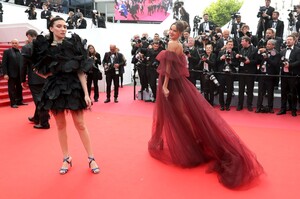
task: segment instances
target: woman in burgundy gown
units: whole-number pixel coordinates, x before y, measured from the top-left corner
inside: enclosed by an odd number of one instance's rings
[[[152,131],[152,135],[148,146],[151,156],[165,163],[172,164],[185,168],[192,167],[208,162],[212,163],[209,170],[217,172],[219,180],[224,185],[229,188],[235,188],[249,183],[258,176],[263,173],[263,169],[252,152],[243,143],[231,127],[217,114],[213,108],[190,82],[186,77],[189,75],[186,58],[183,52],[182,46],[178,40],[186,26],[184,22],[178,21],[171,25],[169,32],[170,40],[167,50],[161,52],[157,57],[160,62],[158,69],[159,79],[156,104],[154,111]]]

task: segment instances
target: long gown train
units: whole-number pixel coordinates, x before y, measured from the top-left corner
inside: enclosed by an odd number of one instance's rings
[[[193,167],[210,161],[213,165],[208,169],[211,171],[216,171],[220,182],[229,188],[234,188],[239,187],[248,183],[263,173],[263,169],[257,160],[254,154],[249,150],[230,126],[217,114],[213,108],[190,82],[187,78],[189,74],[186,59],[184,54],[179,56],[173,52],[167,51],[163,51],[156,57],[160,62],[158,69],[159,79],[156,103],[154,110],[152,132],[152,136],[148,144],[148,148],[151,156],[165,163],[172,164],[182,167]],[[166,99],[162,91],[162,86],[166,72],[167,64],[171,67],[170,77],[168,87],[170,94]]]

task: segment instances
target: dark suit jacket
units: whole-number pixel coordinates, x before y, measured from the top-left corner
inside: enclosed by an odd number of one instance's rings
[[[45,79],[39,76],[35,73],[33,69],[33,65],[31,60],[32,52],[32,43],[28,44],[26,44],[26,45],[22,47],[21,53],[23,57],[23,62],[21,66],[21,70],[20,74],[21,78],[21,82],[25,82],[26,80],[26,75],[28,75],[28,84],[31,85],[43,84],[45,83]]]
[[[284,76],[284,74],[289,75],[300,75],[300,49],[294,46],[294,47],[291,52],[289,59],[289,71],[288,73],[284,72],[283,68],[283,66],[281,71]],[[286,52],[287,50],[285,49],[281,51],[281,57],[285,57]]]
[[[237,23],[233,23],[232,27],[231,34],[233,34],[236,39],[237,35],[238,37],[239,35],[238,31],[239,33],[238,24]],[[246,23],[241,22],[239,25],[239,29],[240,28]]]
[[[217,60],[217,68],[218,72],[222,72],[224,71],[225,61],[226,60],[220,60],[221,56],[224,56],[222,55],[226,54],[226,50],[223,50],[219,52]],[[236,71],[235,67],[238,66],[238,60],[236,58],[236,52],[234,51],[233,50],[230,54],[231,59],[231,63],[229,65],[232,72],[236,72]]]
[[[123,55],[119,53],[116,53],[116,57],[114,63],[111,63],[110,55],[111,57],[112,53],[110,52],[106,52],[102,61],[103,67],[106,64],[112,64],[116,63],[120,65],[120,66],[124,66],[125,64],[125,62],[123,58]],[[115,74],[115,70],[112,66],[109,70],[105,71],[106,76],[108,74],[112,75]]]
[[[83,20],[82,18],[80,26],[76,27],[79,29],[85,29],[87,26],[87,22],[84,18]]]
[[[270,55],[266,60],[260,55],[258,59],[258,63],[259,63],[261,67],[265,60],[266,62],[266,74],[274,75],[279,74],[280,68],[280,63],[281,57],[279,52],[275,50],[274,49],[273,53],[270,53]],[[261,70],[260,73],[262,73]]]
[[[275,29],[276,31],[276,37],[281,37],[282,39],[284,30],[284,25],[283,21],[279,20],[277,20],[277,24]],[[272,28],[273,24],[274,21],[272,20],[271,19],[268,23],[266,30],[268,28]]]
[[[208,65],[209,72],[210,71],[215,71],[217,70],[216,65],[216,60],[217,58],[215,54],[213,53],[212,53],[209,58],[206,62]],[[204,68],[204,61],[201,61],[200,64],[200,70],[203,70]]]
[[[255,74],[257,70],[257,65],[256,67],[257,59],[257,48],[256,48],[252,45],[250,45],[250,47],[248,49],[242,48],[239,53],[241,55],[248,58],[250,61],[250,63],[248,64],[244,64],[244,66],[239,65],[239,72],[244,73]]]
[[[19,50],[15,51],[13,48],[9,48],[4,51],[3,56],[2,62],[3,72],[4,75],[8,75],[9,77],[16,78],[20,77],[20,69],[22,61],[22,57],[20,52]]]
[[[43,10],[41,13],[41,18],[43,19],[47,19],[47,21],[50,21],[51,13],[51,11],[47,10]]]
[[[209,30],[215,30],[213,29],[217,26],[212,22],[210,21],[206,22],[209,24],[207,24],[209,28]],[[198,33],[200,36],[203,32],[203,30],[205,22],[201,23],[199,26]]]

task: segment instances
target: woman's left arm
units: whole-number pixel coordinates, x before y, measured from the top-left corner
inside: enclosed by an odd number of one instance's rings
[[[90,109],[92,104],[91,100],[88,93],[87,86],[86,77],[83,71],[79,71],[78,74],[79,79],[81,83],[84,93],[84,98],[88,109]]]

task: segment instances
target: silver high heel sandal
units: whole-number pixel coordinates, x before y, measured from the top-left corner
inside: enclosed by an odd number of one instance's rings
[[[92,173],[97,174],[101,171],[100,170],[99,167],[93,168],[91,168],[91,164],[94,160],[95,161],[94,157],[88,157],[89,163],[89,168],[90,168]]]
[[[71,168],[72,166],[72,158],[68,156],[69,157],[64,158],[63,161],[64,162],[68,163],[68,167],[70,165]],[[65,168],[66,167],[61,167],[59,171],[60,174],[63,175],[67,173],[69,169],[69,167]]]

